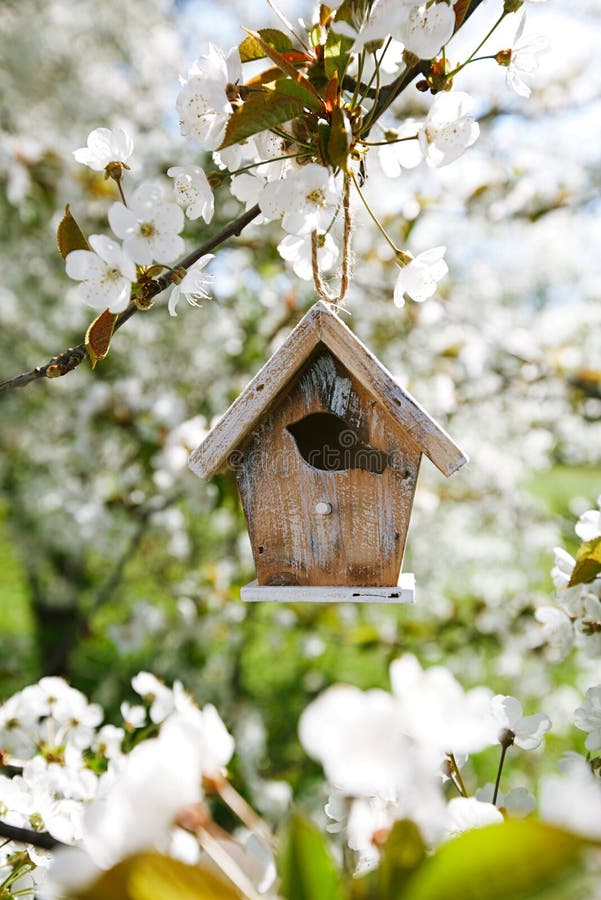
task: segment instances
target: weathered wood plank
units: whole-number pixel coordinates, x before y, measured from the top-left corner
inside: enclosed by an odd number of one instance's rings
[[[314,586],[259,586],[255,580],[241,589],[241,599],[245,602],[299,602],[322,603],[340,603],[345,602],[360,603],[415,604],[415,579],[413,573],[404,573],[399,580],[399,584],[392,587]]]
[[[319,342],[318,325],[320,310],[317,303],[297,325],[286,340],[266,363],[212,429],[201,444],[191,455],[189,461],[190,468],[202,478],[209,478],[228,467],[229,455],[239,446],[306,361]]]
[[[325,303],[319,301],[309,311],[286,340],[232,405],[190,457],[190,466],[201,477],[208,478],[227,467],[230,455],[242,444],[311,356],[320,341],[337,357],[387,411],[405,435],[447,476],[451,474],[466,462],[467,458],[446,432],[428,415],[411,395],[396,384],[392,376]]]
[[[319,317],[319,334],[322,341],[374,397],[407,432],[410,438],[423,453],[448,477],[467,461],[467,457],[442,427],[435,422],[409,393],[401,388],[387,370],[338,317],[326,309]]]

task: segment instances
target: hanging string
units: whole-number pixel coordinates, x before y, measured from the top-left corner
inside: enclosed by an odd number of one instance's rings
[[[345,175],[343,185],[342,204],[344,221],[341,274],[340,278],[340,288],[337,296],[329,293],[323,281],[319,268],[318,256],[319,242],[318,231],[313,231],[311,235],[311,255],[313,279],[316,291],[323,300],[333,305],[342,303],[347,293],[350,279],[351,253],[351,233],[352,227],[350,207],[350,186],[351,180],[349,175]]]

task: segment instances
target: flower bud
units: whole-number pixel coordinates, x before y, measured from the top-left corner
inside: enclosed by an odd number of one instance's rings
[[[505,0],[503,10],[504,15],[518,11],[523,5],[524,0]]]
[[[508,67],[510,64],[512,56],[512,49],[506,49],[498,52],[494,57],[498,65],[505,67]]]

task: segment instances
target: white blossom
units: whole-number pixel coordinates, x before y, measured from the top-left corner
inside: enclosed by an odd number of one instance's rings
[[[184,216],[182,210],[174,203],[163,203],[163,192],[159,186],[144,182],[134,191],[127,207],[122,202],[116,202],[109,208],[109,223],[115,234],[124,240],[124,251],[137,263],[147,266],[153,263],[171,263],[184,252],[184,241],[179,235],[184,226]]]
[[[502,823],[503,819],[502,813],[491,803],[481,801],[475,798],[456,797],[449,801],[444,826],[445,837],[449,839],[457,836],[465,831]]]
[[[67,275],[75,280],[82,281],[77,290],[80,298],[85,304],[99,310],[109,309],[114,314],[125,310],[129,303],[131,292],[131,283],[137,279],[136,268],[133,261],[119,245],[102,235],[91,235],[88,240],[92,250],[74,250],[67,255],[65,263]]]
[[[149,714],[152,721],[157,724],[163,722],[175,707],[173,691],[151,673],[145,672],[139,672],[131,681],[133,690],[150,706]]]
[[[423,3],[414,4],[401,28],[400,37],[404,43],[406,49],[421,59],[430,59],[436,55],[452,36],[455,28],[455,14],[453,5],[444,2],[432,4]]]
[[[422,147],[417,137],[420,125],[416,120],[409,118],[402,123],[394,132],[387,133],[387,139],[391,138],[388,144],[378,147],[378,157],[383,171],[386,176],[392,178],[400,176],[403,169],[411,169],[417,166],[424,158]]]
[[[596,841],[601,840],[601,780],[594,776],[586,760],[573,755],[564,767],[564,774],[555,776],[548,776],[542,779],[539,788],[539,809],[541,818],[550,823]]]
[[[565,658],[574,646],[574,626],[568,614],[560,607],[544,605],[537,608],[535,612],[535,618],[542,626],[542,638],[555,651],[559,659]]]
[[[175,284],[169,298],[168,307],[170,316],[177,316],[176,307],[182,295],[190,305],[199,306],[199,301],[210,297],[205,288],[213,282],[213,277],[203,271],[204,267],[214,258],[214,254],[206,254],[189,267],[182,281]]]
[[[325,167],[315,164],[308,164],[291,172],[283,179],[267,183],[264,187],[258,200],[261,211],[267,219],[276,219],[282,217],[283,229],[292,234],[305,234],[314,230],[325,231],[332,218],[339,200],[334,178]]]
[[[322,764],[330,783],[344,793],[354,796],[391,793],[401,776],[406,749],[406,738],[402,733],[393,698],[384,691],[374,690],[365,692],[348,685],[336,685],[329,688],[305,708],[299,722],[299,736],[305,750]]]
[[[133,153],[133,142],[130,136],[120,127],[113,130],[105,128],[96,128],[88,135],[86,147],[73,151],[73,155],[77,161],[96,171],[102,171],[111,163],[126,163]]]
[[[312,235],[287,235],[277,246],[278,252],[282,258],[292,263],[293,270],[299,278],[309,281],[313,278],[312,259]],[[330,234],[319,233],[317,237],[318,242],[317,257],[320,270],[327,271],[335,265],[339,255],[338,246]]]
[[[405,296],[419,303],[424,301],[435,294],[437,284],[448,272],[448,267],[443,257],[446,250],[446,246],[439,246],[421,253],[400,268],[395,284],[394,293],[394,304],[399,307],[404,306]]]
[[[553,580],[555,587],[559,590],[566,588],[570,580],[576,561],[567,551],[560,547],[556,547],[554,550],[555,565],[551,571],[551,576]]]
[[[127,702],[123,702],[120,706],[120,711],[124,721],[124,725],[127,729],[132,730],[142,727],[146,720],[146,711],[144,707],[140,705],[133,705]]]
[[[189,219],[194,220],[202,217],[207,224],[211,221],[214,213],[214,199],[212,190],[204,170],[198,166],[190,165],[185,167],[177,166],[170,167],[167,171],[167,175],[174,178],[174,188],[177,201],[183,206]]]
[[[524,717],[521,703],[516,699],[510,696],[496,695],[491,702],[491,709],[494,720],[501,727],[501,736],[505,730],[513,733],[515,745],[525,750],[536,749],[541,743],[545,733],[551,728],[551,721],[547,715],[539,713]]]
[[[584,542],[589,542],[601,536],[601,509],[587,511],[581,515],[575,527],[575,531],[579,538]],[[601,505],[601,496],[598,503]]]
[[[505,810],[507,814],[513,818],[523,818],[531,813],[536,807],[536,799],[527,789],[523,787],[513,788],[506,794],[497,791],[496,808]],[[475,791],[476,800],[487,803],[492,803],[495,787],[492,783],[488,783]]]
[[[220,49],[210,43],[207,54],[198,57],[185,78],[181,79],[182,87],[177,97],[176,104],[180,119],[180,127],[182,135],[194,137],[204,149],[216,150],[223,140],[227,121],[232,112],[229,92],[241,78],[241,64],[238,48],[233,48],[226,57]]]
[[[526,18],[524,13],[515,36],[506,77],[507,84],[521,97],[528,98],[531,94],[531,89],[523,79],[534,74],[538,67],[538,55],[547,48],[547,39],[541,35],[531,35],[524,37],[523,34]]]
[[[583,731],[587,732],[585,744],[586,749],[592,752],[601,750],[601,685],[597,685],[587,690],[585,697],[584,705],[575,710],[574,720],[576,727]]]
[[[397,712],[403,731],[422,744],[436,749],[440,753],[466,753],[479,751],[496,742],[488,713],[491,696],[490,689],[481,687],[465,692],[449,670],[442,666],[434,666],[423,670],[414,655],[406,654],[390,664],[390,677],[393,693],[397,706]]]
[[[479,135],[479,124],[466,112],[472,102],[471,97],[464,92],[454,91],[449,93],[445,92],[437,94],[426,119],[419,131],[419,141],[424,156],[429,166],[440,167],[450,164],[462,155],[464,151],[476,141]]]

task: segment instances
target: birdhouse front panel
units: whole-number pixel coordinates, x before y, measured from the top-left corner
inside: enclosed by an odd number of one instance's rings
[[[282,391],[232,458],[249,530],[259,585],[295,585],[388,586],[397,584],[402,561],[421,452],[384,407],[326,346],[319,343],[301,370]]]

